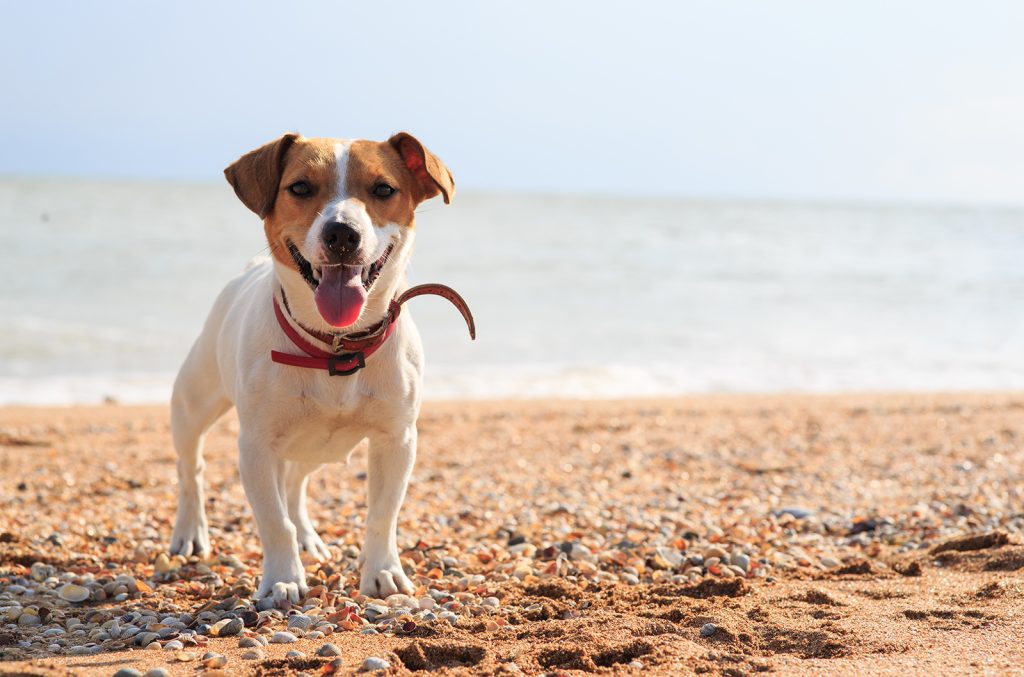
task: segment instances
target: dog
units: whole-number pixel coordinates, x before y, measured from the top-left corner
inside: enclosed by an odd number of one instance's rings
[[[222,290],[174,383],[171,407],[173,444],[178,456],[179,495],[170,548],[172,555],[206,555],[211,551],[203,487],[203,438],[212,424],[234,406],[239,416],[239,472],[255,519],[264,554],[262,577],[254,597],[297,602],[308,591],[300,551],[322,561],[332,555],[306,514],[306,490],[309,475],[325,463],[345,461],[356,447],[368,441],[368,505],[365,540],[359,559],[361,593],[375,597],[414,592],[414,585],[403,569],[396,543],[397,518],[415,460],[423,353],[420,335],[402,303],[420,293],[436,293],[456,303],[476,338],[472,318],[460,296],[439,284],[407,289],[405,273],[415,239],[415,210],[421,202],[440,195],[446,204],[454,197],[455,185],[450,170],[412,135],[402,132],[383,142],[304,137],[290,132],[240,157],[223,172],[242,203],[261,218],[271,255],[254,261]]]

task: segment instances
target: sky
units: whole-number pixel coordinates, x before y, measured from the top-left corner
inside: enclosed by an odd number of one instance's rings
[[[0,36],[0,174],[220,181],[222,168],[242,153],[289,130],[314,135],[383,139],[400,129],[414,133],[449,165],[461,189],[492,191],[961,204],[1024,206],[1024,2],[796,1],[478,2],[163,2],[4,2]]]

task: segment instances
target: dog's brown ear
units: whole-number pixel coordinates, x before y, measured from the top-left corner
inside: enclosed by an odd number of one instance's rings
[[[421,142],[411,135],[405,132],[401,132],[391,137],[388,142],[398,151],[405,164],[424,192],[424,200],[434,197],[440,193],[447,205],[455,195],[455,186],[453,177],[448,169],[437,157],[425,149]]]
[[[287,133],[275,140],[245,154],[224,170],[225,177],[233,187],[236,194],[243,204],[262,218],[266,217],[273,208],[284,165],[284,159],[287,152],[299,135],[294,133]]]

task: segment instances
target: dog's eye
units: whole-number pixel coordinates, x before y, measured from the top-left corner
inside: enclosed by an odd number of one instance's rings
[[[381,199],[385,199],[389,198],[397,192],[395,188],[385,183],[379,183],[371,190],[374,196]]]
[[[307,197],[312,194],[312,188],[306,181],[299,181],[288,186],[287,190],[293,195],[297,197]]]

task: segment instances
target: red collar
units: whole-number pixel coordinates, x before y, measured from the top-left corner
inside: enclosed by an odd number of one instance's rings
[[[418,296],[428,294],[438,295],[450,301],[461,313],[467,324],[471,338],[475,340],[475,324],[472,314],[463,298],[451,288],[440,284],[425,284],[410,288],[391,302],[385,318],[378,324],[366,331],[344,335],[328,334],[306,328],[293,319],[298,328],[288,321],[288,307],[282,291],[283,310],[275,295],[273,302],[275,315],[281,328],[296,347],[307,355],[297,355],[271,350],[272,362],[292,366],[326,370],[331,375],[351,375],[365,366],[365,360],[382,346],[395,330],[402,306],[406,302]],[[334,352],[328,352],[314,345],[303,336],[299,329],[321,342],[332,346]]]

